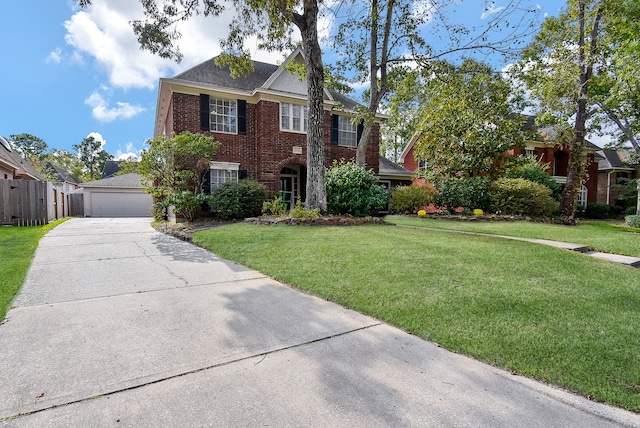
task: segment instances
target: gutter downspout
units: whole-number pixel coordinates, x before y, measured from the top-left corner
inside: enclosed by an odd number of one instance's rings
[[[611,184],[610,180],[611,174],[615,172],[615,170],[611,170],[613,171],[608,172],[608,177],[607,175],[608,180],[607,187],[607,205],[610,205],[610,190]]]

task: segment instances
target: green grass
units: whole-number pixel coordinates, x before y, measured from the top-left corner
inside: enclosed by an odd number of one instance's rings
[[[296,227],[235,224],[195,233],[195,242],[223,257],[251,267],[295,287],[377,318],[449,349],[530,377],[548,382],[636,412],[640,410],[640,270],[594,259],[584,255],[531,243],[390,226],[331,227]]]
[[[44,226],[18,227],[0,227],[0,320],[4,319],[4,317],[13,299],[21,287],[25,278],[36,248],[41,237],[48,231],[65,220],[56,221]]]
[[[400,225],[473,232],[531,238],[546,239],[585,245],[597,251],[640,257],[640,229],[625,227],[602,221],[580,221],[579,226],[567,226],[520,221],[514,222],[496,222],[486,221],[466,222],[401,216],[388,216],[384,219],[391,223]]]

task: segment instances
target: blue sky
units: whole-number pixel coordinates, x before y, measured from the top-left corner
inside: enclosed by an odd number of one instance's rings
[[[73,151],[72,145],[91,135],[104,141],[104,149],[115,156],[137,153],[143,148],[145,140],[152,137],[157,93],[158,78],[169,77],[220,53],[218,40],[224,36],[229,15],[217,18],[221,24],[212,25],[212,18],[200,18],[183,29],[183,39],[180,44],[185,59],[179,64],[140,51],[128,22],[142,17],[140,2],[133,0],[95,0],[89,10],[80,10],[72,0],[44,0],[18,1],[0,0],[0,56],[2,63],[0,74],[0,134],[8,138],[11,134],[29,133],[44,139],[51,148]],[[461,0],[455,2],[455,19],[470,25],[481,25],[488,20],[481,17],[489,11],[496,11],[508,1]],[[556,15],[561,4],[556,0],[531,1],[522,0],[523,4],[539,7],[544,13]],[[282,60],[282,55],[255,51],[254,59],[274,63]],[[253,41],[247,41],[250,48]]]

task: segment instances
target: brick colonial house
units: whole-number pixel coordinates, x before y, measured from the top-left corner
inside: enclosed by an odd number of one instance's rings
[[[535,156],[541,162],[549,165],[549,172],[558,183],[565,184],[567,179],[569,156],[569,148],[565,145],[558,145],[552,141],[553,137],[553,128],[541,128],[539,132],[540,138],[526,143],[524,147],[512,150],[514,155],[526,155]],[[598,193],[598,161],[600,157],[596,154],[601,148],[585,140],[585,148],[587,164],[587,177],[580,190],[578,203],[583,206],[596,202]],[[415,135],[404,149],[399,160],[406,169],[415,172],[425,167],[425,163],[414,156],[414,145],[417,139]],[[527,126],[533,126],[534,122],[533,117],[528,117]],[[419,182],[422,179],[415,179]]]
[[[616,185],[621,183],[623,179],[628,180],[640,177],[640,165],[631,163],[627,161],[629,153],[623,151],[607,150],[602,150],[597,153],[601,156],[598,166],[598,195],[597,202],[602,204],[613,205],[618,205]]]
[[[211,59],[171,78],[160,79],[155,123],[154,136],[167,135],[188,131],[210,135],[221,144],[213,160],[206,185],[212,190],[222,183],[246,178],[258,181],[266,185],[269,195],[280,190],[284,199],[291,203],[306,196],[306,170],[307,92],[306,82],[279,66],[254,61],[254,71],[250,74],[233,79],[227,67],[218,67]],[[325,89],[324,105],[325,123],[325,165],[329,166],[334,159],[350,159],[355,157],[355,149],[362,129],[362,125],[354,125],[351,121],[356,102],[334,91]],[[380,114],[373,130],[366,156],[367,167],[380,174],[379,140],[380,136],[379,123],[384,117]],[[394,186],[399,178],[410,179],[411,172],[389,169],[385,162],[380,178]],[[304,64],[302,49],[296,49],[287,59]]]

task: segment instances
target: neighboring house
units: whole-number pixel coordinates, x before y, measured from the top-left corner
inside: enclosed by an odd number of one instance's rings
[[[23,158],[16,152],[12,148],[8,141],[4,137],[0,136],[0,179],[11,180],[18,180],[22,179],[29,180],[34,180],[44,182],[46,181],[33,167],[30,163]]]
[[[610,150],[602,150],[597,153],[602,157],[598,164],[598,191],[597,202],[603,204],[612,205],[616,205],[617,197],[615,186],[625,179],[632,179],[640,177],[640,165],[634,165],[627,162],[627,153]]]
[[[101,178],[102,179],[108,178],[114,176],[121,170],[120,165],[121,161],[111,160],[107,160],[104,165],[102,173]]]
[[[514,155],[521,155],[534,156],[541,162],[549,165],[549,172],[557,182],[563,185],[566,184],[569,162],[569,150],[567,145],[559,145],[553,142],[553,128],[543,128],[539,130],[540,139],[529,141],[523,147],[512,150]],[[596,203],[598,184],[598,164],[595,153],[601,149],[585,139],[585,150],[587,163],[586,180],[581,187],[578,199],[578,203],[583,206],[592,203]],[[400,157],[400,163],[410,171],[424,170],[427,166],[424,160],[417,159],[414,155],[414,146],[418,136],[414,136],[404,149]],[[425,182],[421,179],[415,179],[416,183]]]
[[[254,61],[254,71],[250,74],[233,79],[227,67],[218,67],[211,59],[172,78],[160,79],[155,123],[154,136],[190,131],[213,136],[221,144],[213,160],[206,182],[209,191],[223,183],[248,178],[265,184],[270,195],[280,190],[284,199],[290,203],[306,197],[306,146],[308,122],[306,82],[279,66]],[[324,89],[324,105],[325,165],[330,167],[332,160],[354,158],[357,142],[363,127],[352,123],[356,102],[334,91]],[[379,122],[385,116],[379,115],[373,129],[366,155],[367,168],[371,168],[378,174],[381,169],[379,153]],[[303,64],[305,60],[299,47],[290,55],[289,59]]]
[[[78,188],[78,181],[67,171],[60,167],[49,162],[46,163],[45,169],[50,182],[52,184],[52,188],[50,191],[50,199],[53,205],[53,211],[55,219],[62,218],[70,215],[70,193]]]
[[[142,217],[151,216],[152,200],[151,196],[147,193],[141,183],[141,178],[139,174],[131,173],[80,184],[81,188],[74,193],[83,193],[84,197],[84,215],[88,217]]]

